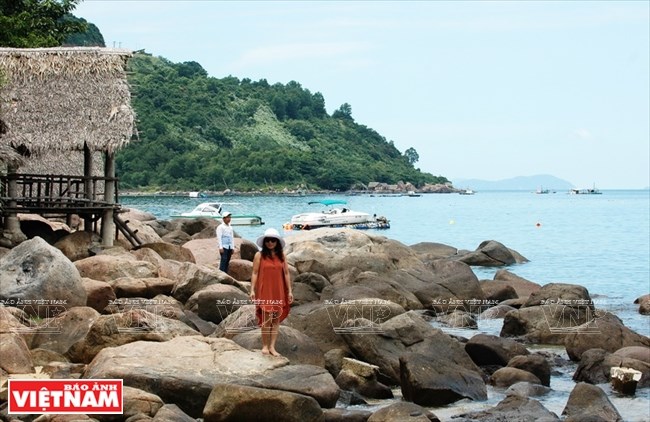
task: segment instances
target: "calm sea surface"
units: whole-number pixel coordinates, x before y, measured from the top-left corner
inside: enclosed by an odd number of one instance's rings
[[[602,195],[570,195],[564,192],[541,194],[519,191],[484,191],[471,196],[454,194],[429,194],[418,197],[372,197],[367,195],[351,196],[339,195],[294,197],[278,196],[235,196],[194,199],[182,197],[143,196],[121,197],[124,205],[152,213],[159,219],[170,219],[171,215],[189,211],[203,201],[225,202],[224,209],[237,213],[253,213],[261,216],[266,224],[262,226],[236,226],[235,231],[245,238],[254,240],[267,228],[272,227],[282,231],[282,225],[290,220],[291,216],[301,212],[323,210],[322,205],[308,205],[309,201],[331,198],[346,200],[350,209],[385,216],[391,221],[391,228],[386,230],[369,230],[368,233],[382,235],[409,245],[421,242],[438,242],[461,249],[474,250],[483,240],[496,240],[526,256],[531,262],[506,268],[511,272],[542,285],[554,282],[578,284],[588,289],[598,308],[608,310],[620,317],[629,328],[650,337],[650,317],[640,315],[633,301],[640,296],[650,293],[650,190],[604,190]],[[635,399],[617,397],[612,392],[612,400],[626,420],[650,420],[650,388],[639,390]],[[556,391],[541,401],[547,408],[559,415],[573,386],[570,372],[554,379],[551,386]],[[474,410],[487,404],[459,403],[447,410],[438,408],[433,410],[440,418],[463,411]],[[479,321],[479,331],[498,335],[502,321]],[[473,268],[479,279],[491,279],[497,269]],[[499,391],[491,390],[488,404],[494,404],[504,397]],[[477,330],[455,330],[457,334],[471,337]],[[284,236],[291,236],[296,232],[286,231]],[[562,347],[553,352],[563,353]]]

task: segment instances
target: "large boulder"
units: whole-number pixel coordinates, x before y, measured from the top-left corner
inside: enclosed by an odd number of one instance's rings
[[[140,297],[151,298],[157,295],[162,294],[166,295],[170,294],[175,284],[175,281],[164,277],[141,278],[127,277],[121,277],[116,279],[107,281],[115,293],[116,296],[121,298],[130,297]]]
[[[417,353],[406,353],[399,357],[400,369],[400,382],[402,394],[404,399],[419,405],[436,407],[446,405],[464,399],[468,399],[482,401],[487,399],[487,391],[485,383],[480,375],[475,371],[468,369],[449,360],[439,356],[432,361],[430,356]]]
[[[67,257],[73,262],[91,256],[91,250],[98,247],[101,243],[101,237],[94,232],[78,231],[69,234],[57,241],[53,246],[57,248]]]
[[[397,402],[382,408],[374,412],[367,420],[367,422],[399,422],[403,421],[414,422],[435,422],[441,420],[430,411],[414,403],[404,402]]]
[[[153,264],[146,261],[140,261],[132,255],[127,252],[116,255],[106,253],[79,260],[74,263],[81,276],[101,281],[108,281],[117,279],[122,277],[145,278],[154,278],[159,276],[159,269]]]
[[[587,415],[591,420],[617,422],[623,420],[620,414],[616,408],[611,402],[604,391],[600,387],[582,382],[579,382],[570,393],[569,398],[562,414],[567,422],[584,420]]]
[[[645,315],[650,315],[650,294],[646,294],[638,298],[634,301],[635,304],[639,304],[639,308],[638,310],[640,314]]]
[[[53,313],[59,314],[64,310],[76,306],[86,306],[86,295],[81,276],[71,261],[58,249],[50,245],[38,236],[20,244],[0,259],[0,299],[6,304],[13,306],[19,306],[32,315],[37,315],[44,318],[53,316]]]
[[[422,317],[412,311],[394,317],[383,323],[376,326],[374,331],[356,331],[356,327],[363,327],[368,321],[361,318],[357,320],[348,320],[339,332],[349,348],[358,359],[379,366],[379,380],[388,385],[395,385],[400,383],[401,377],[400,357],[406,353],[415,353],[426,357],[431,362],[437,362],[436,365],[457,365],[478,373],[481,372],[464,350],[463,345],[459,342],[441,331],[430,326]]]
[[[335,301],[304,305],[292,309],[287,319],[286,324],[302,332],[315,341],[323,352],[338,348],[350,353],[349,346],[340,334],[345,333],[357,333],[381,331],[380,325],[391,318],[406,312],[401,306],[388,301],[377,299],[361,299],[346,301]],[[352,328],[346,325],[347,320],[363,319],[365,325],[358,325]]]
[[[140,248],[148,248],[153,250],[159,254],[163,259],[169,259],[182,262],[189,262],[196,263],[195,258],[192,252],[187,248],[173,244],[165,242],[154,242],[152,243],[146,243],[140,246]]]
[[[525,382],[533,384],[542,384],[538,377],[528,371],[522,369],[511,367],[504,367],[495,371],[490,378],[490,383],[496,387],[505,388],[520,382]]]
[[[425,308],[430,309],[443,314],[459,310],[470,312],[478,314],[486,308],[485,297],[475,274],[467,264],[457,261],[437,260],[430,264],[431,271],[433,276],[432,282],[424,283],[413,292]]]
[[[360,394],[361,396],[378,399],[385,399],[394,397],[391,389],[378,381],[379,367],[371,364],[354,359],[343,357],[340,370],[337,375],[335,381],[343,390]]]
[[[505,269],[498,269],[493,278],[493,281],[503,283],[513,288],[517,294],[517,297],[527,298],[532,293],[540,289],[541,285],[530,281],[511,272]]]
[[[436,260],[443,259],[455,256],[458,253],[458,249],[452,246],[439,243],[427,242],[421,242],[410,246],[412,250],[416,253],[423,262],[427,263],[431,263]]]
[[[86,305],[94,309],[99,312],[102,312],[109,304],[115,300],[117,296],[109,283],[88,278],[81,278],[87,295],[87,301]]]
[[[221,283],[232,285],[239,288],[243,292],[247,293],[247,290],[234,279],[223,272],[210,266],[194,264],[186,262],[181,264],[176,273],[175,280],[177,280],[172,291],[172,296],[178,300],[184,303],[195,293],[211,285]]]
[[[528,260],[515,251],[511,250],[499,242],[492,240],[482,241],[475,251],[464,254],[459,254],[455,259],[470,265],[477,266],[492,267],[496,267],[512,265],[518,263],[528,262]]]
[[[292,364],[308,364],[322,367],[326,366],[323,354],[319,347],[311,338],[299,331],[287,326],[281,325],[279,328],[279,333],[276,345],[276,350],[283,356],[287,357]],[[238,334],[231,339],[248,350],[259,350],[262,348],[261,339],[261,329],[257,329]]]
[[[556,421],[560,421],[556,414],[545,408],[539,401],[532,399],[516,395],[512,395],[505,398],[494,407],[487,410],[467,413],[456,416],[454,420],[458,422],[475,422],[473,421],[488,422],[517,421],[543,421],[547,422]]]
[[[125,384],[160,396],[164,402],[177,404],[183,411],[194,417],[200,417],[212,390],[217,384],[228,384],[258,387],[286,391],[312,397],[322,407],[334,407],[339,394],[339,389],[331,375],[324,369],[309,365],[288,365],[288,359],[249,351],[230,340],[222,338],[207,338],[200,336],[181,336],[165,342],[140,341],[101,350],[85,371],[83,378],[122,378]]]
[[[598,314],[598,317],[578,327],[566,336],[564,343],[565,347],[570,359],[576,361],[580,360],[582,354],[587,350],[594,348],[599,348],[612,353],[624,347],[635,346],[650,347],[650,338],[639,334],[626,327],[619,318],[608,312]]]
[[[33,329],[32,333],[26,336],[30,349],[34,349],[38,348],[53,351],[63,355],[77,342],[81,340],[86,336],[92,325],[100,315],[95,309],[88,307],[74,307],[54,318],[45,319]]]
[[[203,239],[194,239],[187,242],[182,246],[191,251],[197,264],[202,265],[209,265],[218,268],[220,261],[220,255],[218,246],[215,236],[211,238]],[[241,259],[241,254],[240,250],[242,241],[241,238],[234,238],[235,247],[231,259]]]
[[[588,291],[585,287],[579,285],[563,283],[550,283],[543,286],[539,290],[532,292],[522,307],[529,307],[550,304],[557,304],[563,306],[570,306],[576,308],[580,307],[589,309],[593,311],[594,307],[593,302]]]
[[[571,306],[559,303],[527,307],[512,311],[505,315],[500,335],[504,337],[517,337],[527,342],[539,344],[553,344],[560,345],[564,344],[566,338],[574,334],[579,326],[595,318],[595,312],[588,306]],[[582,336],[586,342],[590,341],[591,336]]]
[[[224,284],[212,284],[196,292],[189,298],[185,304],[185,308],[194,312],[202,319],[218,324],[229,315],[236,311],[241,307],[251,304],[248,294],[243,291],[239,288],[232,285]]]
[[[230,384],[219,384],[214,386],[207,400],[203,413],[204,422],[272,420],[291,422],[316,422],[321,420],[322,411],[316,400],[308,396],[284,391]]]
[[[316,272],[328,278],[335,273],[355,267],[362,271],[369,271],[377,273],[385,273],[391,270],[403,269],[416,276],[425,279],[431,279],[430,273],[414,251],[400,242],[381,236],[375,236],[358,230],[333,228],[325,228],[317,230],[302,231],[295,235],[286,238],[287,245],[286,250],[288,261],[300,272]]]
[[[525,346],[511,339],[503,338],[496,336],[485,334],[477,334],[470,339],[465,345],[465,350],[475,363],[480,366],[506,366],[510,360],[517,356],[530,354]]]
[[[516,356],[509,360],[507,367],[511,367],[521,369],[529,372],[535,375],[541,382],[545,386],[550,386],[551,366],[545,357],[540,354],[531,354],[529,355],[522,355]]]
[[[630,368],[639,371],[642,375],[640,380],[638,380],[638,387],[645,387],[650,386],[650,363],[640,360],[611,353],[599,348],[593,348],[582,353],[580,361],[576,370],[573,376],[574,381],[579,381],[594,384],[609,383],[611,380],[611,367],[619,367]]]
[[[4,357],[0,361],[0,373],[17,374],[34,373],[34,364],[27,345],[21,335],[13,332],[6,333],[1,331],[0,336],[0,356]]]
[[[417,280],[405,273],[390,271],[386,273],[379,273],[368,271],[359,271],[356,267],[338,273],[331,278],[332,285],[324,288],[321,294],[321,300],[347,301],[371,298],[388,300],[401,306],[406,310],[421,309],[422,305],[415,295],[409,291],[409,285],[413,285],[417,289],[425,284]]]
[[[142,309],[133,309],[111,315],[101,315],[94,320],[83,337],[71,346],[67,352],[67,356],[74,362],[90,363],[98,353],[105,349],[139,341],[156,342],[163,342],[178,336],[191,336],[200,334],[182,322]]]

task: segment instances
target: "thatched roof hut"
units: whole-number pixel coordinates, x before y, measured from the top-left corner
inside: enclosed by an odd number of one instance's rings
[[[123,231],[129,230],[114,212],[118,209],[115,170],[115,152],[130,141],[135,131],[135,116],[130,102],[131,96],[126,75],[127,62],[133,53],[127,50],[87,47],[68,48],[17,49],[0,48],[0,145],[0,219],[8,239],[20,240],[18,213],[63,213],[69,218],[72,213],[79,214],[85,220],[85,230],[92,230],[92,224],[101,218],[102,245],[111,246],[115,221]]]
[[[69,152],[75,151],[106,152],[112,154],[131,140],[135,130],[135,115],[130,103],[130,92],[126,76],[126,63],[132,52],[120,49],[76,47],[27,49],[0,48],[0,73],[3,81],[0,87],[0,125],[5,126],[5,133],[0,135],[0,161],[6,161],[15,154],[5,154],[9,147],[28,158],[26,166],[41,173],[46,170],[47,164],[53,162],[51,155],[70,158],[76,165],[83,164],[83,156]],[[55,169],[50,172],[65,173],[65,163],[57,158]],[[47,160],[37,159],[47,155]]]

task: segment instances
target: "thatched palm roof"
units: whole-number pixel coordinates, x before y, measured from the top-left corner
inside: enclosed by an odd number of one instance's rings
[[[0,74],[3,74],[4,84],[0,88],[0,119],[5,126],[6,133],[0,135],[0,161],[5,161],[10,147],[32,157],[83,150],[85,143],[91,151],[114,152],[128,143],[134,133],[135,115],[130,103],[130,92],[126,77],[126,63],[132,53],[128,50],[100,48],[77,47],[73,48],[54,48],[22,49],[0,48]]]

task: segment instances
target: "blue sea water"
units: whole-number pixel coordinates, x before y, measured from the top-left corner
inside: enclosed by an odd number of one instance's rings
[[[188,197],[134,196],[120,198],[124,205],[152,213],[159,219],[169,219],[171,215],[187,211],[204,201],[225,202],[224,208],[235,213],[256,213],[266,222],[264,226],[236,226],[236,233],[252,241],[270,226],[282,231],[282,226],[295,214],[307,211],[319,211],[322,207],[307,202],[327,198],[346,200],[350,209],[386,216],[392,227],[386,230],[368,230],[372,234],[382,235],[409,245],[421,242],[438,242],[461,249],[474,250],[483,240],[496,240],[526,257],[530,262],[509,267],[509,271],[541,285],[557,282],[583,285],[588,289],[598,308],[615,313],[630,329],[650,337],[650,316],[639,315],[635,299],[650,292],[650,190],[604,190],[601,195],[571,195],[564,192],[542,194],[520,191],[485,191],[470,195],[446,194],[426,194],[419,197],[385,197],[364,195],[352,196],[339,195],[291,197],[285,196],[235,196],[192,199]],[[626,420],[650,420],[650,388],[641,390],[635,399],[623,398],[611,393],[611,398]],[[573,386],[570,372],[556,378],[552,386],[556,392],[542,401],[545,406],[559,415]],[[479,331],[499,335],[501,321],[479,321]],[[473,268],[479,279],[492,279],[496,268]],[[503,397],[502,393],[491,389],[489,403],[493,404]],[[459,404],[450,409],[449,414],[458,413],[463,404]],[[473,410],[477,404],[469,403],[462,411]],[[445,409],[434,409],[438,416],[445,417]],[[458,333],[470,337],[475,331]],[[284,236],[291,236],[296,232],[286,231]]]

